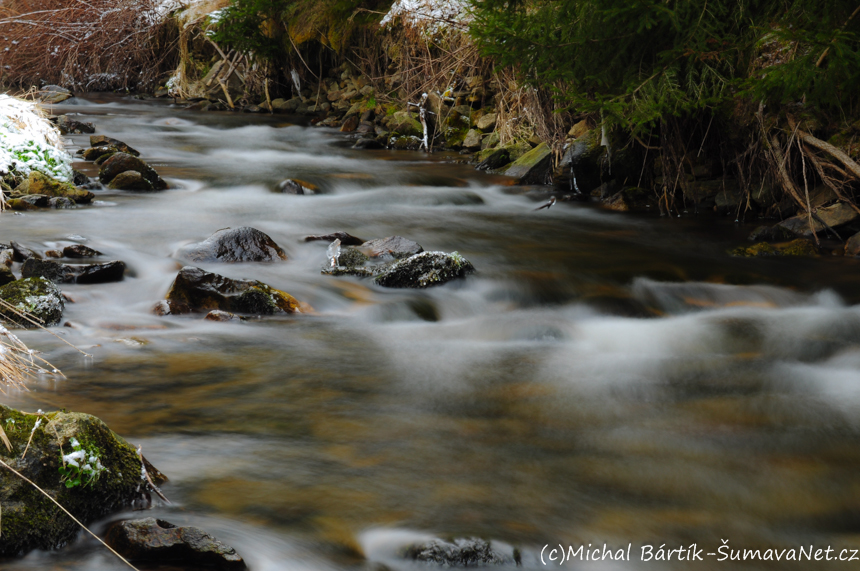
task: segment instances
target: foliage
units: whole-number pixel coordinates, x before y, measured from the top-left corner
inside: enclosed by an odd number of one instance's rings
[[[475,0],[472,33],[484,53],[500,64],[515,66],[524,80],[536,86],[552,88],[565,105],[578,111],[599,111],[637,129],[649,128],[661,119],[707,109],[729,108],[739,95],[776,104],[800,100],[822,111],[856,105],[860,86],[860,17],[852,17],[857,1],[839,0],[733,0]]]
[[[98,451],[94,447],[84,448],[76,438],[72,438],[70,442],[74,451],[62,457],[63,465],[58,469],[63,478],[66,488],[72,488],[78,486],[84,487],[93,484],[106,469],[101,463]]]
[[[220,13],[211,33],[214,40],[246,54],[253,54],[263,60],[272,62],[277,61],[297,46],[314,39],[338,52],[345,47],[356,27],[372,23],[380,19],[378,12],[391,4],[391,0],[233,0],[231,4]]]

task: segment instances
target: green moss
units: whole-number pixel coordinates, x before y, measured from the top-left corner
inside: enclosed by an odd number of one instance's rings
[[[125,440],[115,434],[97,418],[81,413],[52,412],[41,415],[28,414],[0,405],[0,421],[12,445],[12,452],[0,447],[2,460],[22,473],[51,495],[77,518],[86,524],[129,505],[138,495],[141,467],[137,452]],[[64,545],[79,533],[79,526],[37,490],[7,470],[0,472],[0,501],[4,507],[0,524],[0,556],[18,555],[34,548],[51,549]],[[61,479],[62,454],[73,451],[69,441],[75,437],[84,447],[99,451],[103,465],[108,471],[87,487],[66,488]],[[32,430],[40,420],[38,428]],[[27,447],[32,432],[32,440]]]
[[[760,242],[752,246],[740,247],[734,249],[730,251],[731,256],[744,257],[754,257],[777,256],[779,254],[775,248],[766,242]]]
[[[64,302],[61,293],[53,283],[41,277],[33,277],[14,281],[0,287],[0,298],[16,308],[19,312],[28,314],[50,326],[58,324],[61,320],[64,308]],[[8,309],[0,309],[0,316],[23,327],[34,327],[34,325]]]

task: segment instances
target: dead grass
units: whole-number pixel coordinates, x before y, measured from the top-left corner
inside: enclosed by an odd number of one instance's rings
[[[24,88],[34,85],[56,84],[80,91],[112,90],[154,86],[165,78],[165,73],[175,66],[175,50],[171,48],[178,33],[172,20],[154,17],[159,0],[6,0],[0,6],[0,84]]]

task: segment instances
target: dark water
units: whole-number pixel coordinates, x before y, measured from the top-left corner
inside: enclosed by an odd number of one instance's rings
[[[25,410],[65,408],[95,414],[136,445],[172,480],[163,490],[174,503],[142,514],[202,527],[236,548],[254,570],[419,568],[398,557],[403,547],[425,536],[477,536],[520,547],[526,568],[539,568],[544,544],[632,546],[633,562],[565,563],[571,568],[847,568],[855,563],[717,562],[714,556],[695,564],[638,561],[640,544],[698,545],[713,553],[726,538],[734,548],[860,547],[860,307],[860,267],[854,259],[742,260],[725,254],[753,229],[724,219],[632,216],[566,203],[534,213],[545,193],[510,187],[445,155],[350,150],[340,133],[290,124],[284,117],[197,113],[132,99],[94,98],[55,110],[83,113],[99,130],[137,148],[175,188],[155,195],[100,190],[94,207],[1,216],[0,243],[12,239],[41,250],[79,241],[126,262],[131,272],[121,284],[63,287],[74,300],[64,316],[75,328],[56,328],[57,334],[94,355],[88,360],[49,336],[31,331],[22,336],[64,371],[69,380],[37,382],[29,393],[6,394],[3,401]],[[252,225],[272,236],[290,255],[287,263],[202,266],[230,277],[260,279],[312,305],[319,314],[244,323],[211,323],[195,317],[155,318],[149,310],[164,295],[181,264],[170,253],[223,227]],[[387,290],[356,279],[322,276],[326,243],[303,243],[303,236],[342,230],[367,239],[402,234],[431,250],[460,251],[479,271],[461,283],[424,291]],[[66,549],[2,563],[3,569],[115,570],[125,568],[91,540],[82,537]],[[269,190],[286,177],[302,178],[322,188],[315,196],[280,195]],[[85,136],[71,136],[69,149],[87,145]]]

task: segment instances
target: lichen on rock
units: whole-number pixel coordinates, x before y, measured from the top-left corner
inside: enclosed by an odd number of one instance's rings
[[[48,326],[59,324],[64,310],[64,300],[60,291],[52,282],[41,277],[32,277],[13,281],[0,288],[0,299],[12,306],[19,312],[26,314]],[[0,316],[9,321],[26,328],[35,327],[35,325],[9,309],[5,307],[0,307]]]
[[[425,251],[394,263],[384,272],[374,278],[375,283],[384,287],[399,288],[425,288],[436,285],[440,285],[474,272],[474,266],[457,252],[449,253],[434,251]]]

